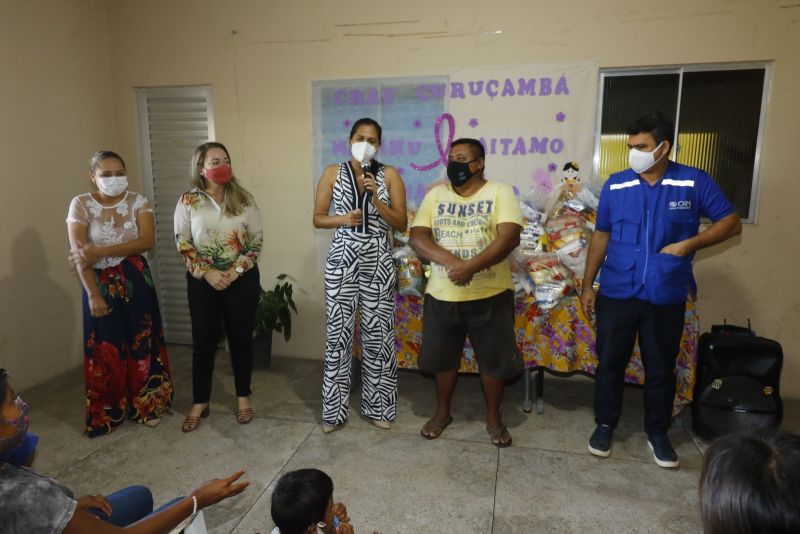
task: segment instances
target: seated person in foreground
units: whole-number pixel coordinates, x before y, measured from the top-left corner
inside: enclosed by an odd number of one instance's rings
[[[5,369],[0,369],[0,400],[2,404],[2,411],[0,411],[0,419],[3,423],[0,427],[0,444],[6,443],[0,446],[7,451],[0,454],[0,462],[6,462],[18,466],[31,467],[34,460],[39,437],[27,431],[29,422],[28,405],[20,398],[13,399],[13,392],[8,384],[8,374]],[[22,428],[26,432],[20,432]]]
[[[718,438],[707,449],[704,458],[700,484],[700,513],[704,534],[745,534],[754,533],[787,534],[800,532],[800,436],[787,433],[777,433],[762,437],[733,434]]]
[[[177,499],[153,513],[152,494],[144,486],[131,486],[106,497],[91,495],[76,499],[70,490],[56,481],[22,466],[0,460],[0,515],[3,534],[28,534],[32,533],[55,534],[102,534],[129,531],[144,534],[166,534],[202,509],[241,492],[248,486],[249,482],[235,483],[245,471],[239,471],[224,479],[211,480],[199,486],[186,497]],[[0,369],[0,391],[3,395],[0,426],[0,456],[13,452],[25,439],[29,420],[26,405],[19,397],[15,400],[5,371]]]
[[[311,468],[288,472],[280,478],[272,494],[271,507],[271,515],[276,526],[271,534],[353,534],[354,532],[344,504],[333,502],[333,481],[325,472]]]

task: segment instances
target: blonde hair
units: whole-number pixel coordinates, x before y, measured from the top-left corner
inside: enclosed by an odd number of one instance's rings
[[[223,204],[223,212],[227,215],[235,216],[240,215],[243,211],[244,207],[251,205],[252,201],[252,195],[244,188],[239,184],[235,176],[232,176],[230,181],[223,188],[224,199]],[[208,142],[201,145],[196,148],[192,157],[192,167],[191,182],[193,186],[201,190],[205,191],[207,184],[206,179],[201,173],[206,156],[208,151],[213,148],[218,148],[223,150],[230,160],[229,152],[223,144],[216,142]]]

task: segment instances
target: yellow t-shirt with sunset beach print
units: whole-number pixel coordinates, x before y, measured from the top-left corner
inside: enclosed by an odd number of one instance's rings
[[[522,226],[522,216],[518,201],[511,187],[500,182],[488,181],[470,197],[463,197],[454,191],[450,183],[438,185],[426,194],[411,226],[431,228],[431,237],[436,244],[464,260],[468,260],[483,251],[497,236],[497,224],[512,223]],[[431,276],[425,292],[439,300],[455,302],[481,299],[493,296],[513,287],[509,265],[507,258],[497,264],[475,274],[468,286],[457,286],[450,281],[443,266],[431,263]]]

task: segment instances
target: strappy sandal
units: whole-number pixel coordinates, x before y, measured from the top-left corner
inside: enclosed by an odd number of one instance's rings
[[[182,432],[186,433],[191,432],[197,429],[200,423],[200,418],[207,418],[209,415],[209,407],[207,404],[199,417],[191,416],[187,416],[184,421],[181,428]]]
[[[241,408],[237,409],[237,413],[236,418],[238,423],[243,425],[248,424],[253,420],[254,416],[254,412],[251,406],[250,408]]]

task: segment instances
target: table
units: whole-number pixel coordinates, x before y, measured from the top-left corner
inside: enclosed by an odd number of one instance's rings
[[[517,297],[515,304],[516,310],[515,327],[518,345],[525,362],[525,374],[523,382],[523,409],[528,412],[532,411],[531,384],[532,374],[536,370],[536,381],[537,413],[543,413],[543,372],[568,373],[581,372],[593,377],[598,362],[595,350],[595,334],[593,321],[585,315],[576,296],[565,297],[552,310],[544,311],[537,307],[532,297]],[[417,357],[420,349],[422,325],[422,297],[395,295],[395,345],[399,368],[417,369]],[[685,320],[680,349],[676,364],[677,387],[672,416],[679,414],[691,402],[696,375],[696,362],[699,321],[694,302],[687,301]],[[635,384],[644,384],[644,374],[638,342],[626,371],[625,382]],[[478,373],[472,349],[467,339],[459,372]]]

